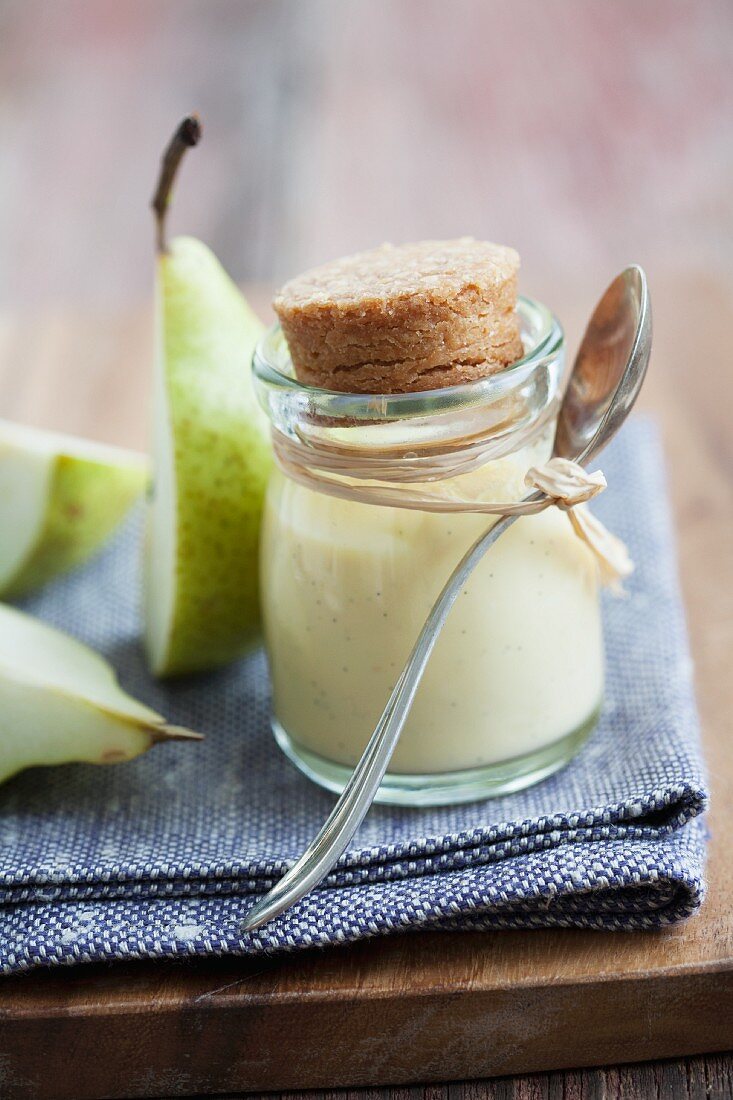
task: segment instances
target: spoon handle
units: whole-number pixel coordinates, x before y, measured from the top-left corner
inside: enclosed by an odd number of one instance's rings
[[[383,778],[410,710],[425,667],[455,599],[484,554],[515,521],[518,516],[508,516],[499,521],[477,539],[457,565],[432,607],[377,725],[359,761],[331,813],[318,834],[298,860],[265,896],[250,909],[240,925],[240,932],[250,932],[279,915],[318,885],[331,870],[350,842],[372,803]],[[525,499],[541,499],[544,494],[538,492]]]

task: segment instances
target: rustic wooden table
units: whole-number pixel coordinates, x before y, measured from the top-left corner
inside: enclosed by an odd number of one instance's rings
[[[663,422],[712,794],[709,899],[698,919],[668,933],[620,936],[563,933],[411,938],[267,965],[224,962],[211,967],[149,966],[80,970],[0,982],[0,1093],[4,1097],[161,1096],[319,1085],[482,1078],[467,1084],[352,1090],[353,1097],[733,1097],[733,1058],[717,1054],[615,1068],[528,1072],[733,1049],[733,868],[733,754],[730,748],[733,640],[733,377],[727,345],[733,319],[731,168],[733,160],[733,9],[722,0],[591,5],[582,0],[456,0],[449,6],[434,0],[221,0],[210,6],[191,0],[96,1],[0,3],[0,109],[6,137],[0,187],[0,414],[142,448],[147,438],[151,318],[139,305],[149,291],[151,233],[146,206],[159,149],[179,114],[198,106],[207,124],[206,141],[191,159],[177,201],[173,226],[205,236],[238,278],[271,282],[306,265],[378,241],[471,233],[516,244],[524,256],[523,287],[554,306],[573,340],[603,283],[630,259],[643,263],[650,275],[656,320],[655,358],[642,404]],[[306,1002],[314,1009],[347,992],[354,1002],[308,1052],[296,1025],[264,1041],[267,1011]],[[368,1001],[375,1030],[397,1019],[400,1033],[382,1048],[355,1034],[355,1055],[324,1074],[319,1057]],[[451,1057],[436,1057],[435,1033],[454,1021]],[[162,1030],[145,1006],[165,1009]]]

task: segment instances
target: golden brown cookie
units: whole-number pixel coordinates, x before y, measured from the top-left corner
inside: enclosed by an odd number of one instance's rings
[[[473,380],[505,368],[524,354],[515,311],[519,257],[514,249],[466,238],[449,241],[424,241],[399,247],[388,245],[329,263],[293,279],[282,287],[273,301],[285,335],[298,379],[306,383],[338,391],[381,393],[426,390]]]

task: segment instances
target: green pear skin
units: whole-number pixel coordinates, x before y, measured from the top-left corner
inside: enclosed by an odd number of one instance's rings
[[[0,421],[0,597],[13,598],[25,595],[56,577],[82,564],[101,548],[145,489],[149,477],[146,457],[122,450]]]
[[[200,740],[199,735],[166,724],[162,717],[121,690],[112,668],[101,656],[77,640],[20,611],[0,604],[0,783],[29,766],[82,762],[108,764],[132,760],[156,743],[171,740]]]
[[[251,355],[264,328],[211,251],[197,239],[176,238],[158,258],[158,340],[154,402],[154,478],[146,542],[146,647],[151,671],[159,677],[196,672],[224,665],[257,645],[260,635],[258,552],[262,507],[272,460],[268,423],[256,400],[250,374]]]
[[[104,544],[135,502],[143,494],[147,481],[147,465],[114,469],[98,463],[77,460],[64,455],[57,458],[53,473],[45,522],[35,547],[14,579],[1,594],[5,597],[14,598],[28,593],[59,575],[69,571],[85,562]]]

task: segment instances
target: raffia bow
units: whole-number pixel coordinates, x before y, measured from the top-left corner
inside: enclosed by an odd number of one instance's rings
[[[587,502],[608,487],[602,471],[589,473],[579,464],[563,458],[553,458],[528,470],[524,480],[527,487],[542,492],[542,497],[514,502],[488,502],[447,497],[427,492],[427,486],[456,474],[442,459],[434,459],[433,463],[388,459],[367,463],[340,449],[320,445],[313,440],[294,442],[278,431],[273,434],[274,451],[279,464],[288,476],[311,489],[334,496],[376,505],[442,513],[472,513],[512,516],[534,515],[554,505],[566,513],[576,534],[589,548],[597,560],[602,584],[622,593],[622,582],[634,569],[624,542],[610,532],[586,507]],[[466,469],[481,463],[478,455]],[[423,492],[411,487],[421,483]]]
[[[543,465],[530,468],[525,476],[525,485],[545,493],[544,507],[554,505],[567,513],[575,532],[591,549],[598,564],[602,583],[618,592],[622,591],[622,581],[633,571],[634,566],[624,542],[608,530],[586,507],[587,502],[607,487],[606,479],[601,470],[589,473],[577,463],[561,458],[553,458]]]

